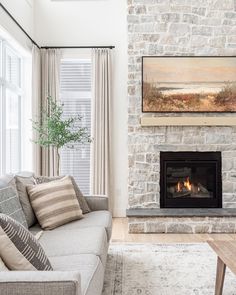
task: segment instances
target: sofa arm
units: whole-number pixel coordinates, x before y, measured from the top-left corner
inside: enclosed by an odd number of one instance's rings
[[[81,295],[81,287],[80,276],[79,272],[71,271],[7,271],[1,272],[0,281],[0,295],[6,295],[10,294],[13,295]]]
[[[109,210],[108,203],[108,197],[107,197],[104,195],[94,195],[90,196],[85,196],[85,198],[91,211],[108,210]]]

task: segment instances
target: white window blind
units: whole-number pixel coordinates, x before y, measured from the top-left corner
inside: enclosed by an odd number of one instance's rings
[[[21,170],[21,112],[22,106],[21,102],[22,98],[22,85],[21,81],[22,73],[22,57],[14,51],[14,50],[6,41],[2,40],[0,42],[0,53],[1,51],[0,60],[0,94],[0,125],[1,133],[0,140],[1,144],[0,153],[0,171],[2,174],[9,173],[14,173]]]
[[[90,135],[91,127],[91,59],[63,59],[61,63],[61,102],[63,103],[64,117],[67,118],[78,115],[78,114],[83,117],[80,123],[82,127],[86,127]],[[61,152],[61,174],[65,175],[65,174],[74,176],[75,179],[84,194],[90,194],[90,144],[75,144],[74,149],[63,148]]]

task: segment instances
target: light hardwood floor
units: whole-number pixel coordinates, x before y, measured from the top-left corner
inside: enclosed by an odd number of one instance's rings
[[[112,242],[118,242],[151,243],[192,243],[205,242],[209,240],[222,240],[229,241],[236,240],[236,234],[128,234],[128,225],[127,218],[113,218],[113,227]]]

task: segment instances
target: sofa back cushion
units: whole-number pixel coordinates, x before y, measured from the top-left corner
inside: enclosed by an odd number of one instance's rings
[[[12,174],[5,174],[7,175],[0,176],[0,188],[4,188],[9,186],[13,188],[13,190],[15,190],[17,192],[16,184],[14,175]]]
[[[71,175],[70,178],[71,176],[71,180],[75,190],[76,196],[78,200],[83,213],[84,214],[91,212],[91,211],[87,202],[84,196],[80,190],[78,185],[77,184],[75,180]]]
[[[43,229],[48,230],[53,229],[69,222],[80,219],[83,217],[81,208],[77,199],[73,185],[69,176],[64,177],[64,178],[50,182],[27,187],[28,192],[31,203],[40,225]]]
[[[19,200],[19,198],[15,190],[11,187],[7,187],[0,189],[0,213],[6,214],[7,215],[11,217],[17,221],[25,227],[28,228],[27,222]]]
[[[33,175],[25,176],[21,175],[17,175],[15,176],[16,186],[20,202],[27,221],[28,227],[30,227],[37,223],[37,220],[30,202],[29,197],[27,191],[27,186],[34,185],[35,183],[35,181]]]
[[[83,214],[85,214],[91,212],[91,211],[87,202],[85,198],[79,188],[76,182],[72,176],[69,176],[71,180],[74,187],[75,192]],[[35,177],[35,180],[36,184],[46,183],[49,182],[60,179],[64,178],[66,176],[57,176],[53,177],[41,176],[37,176],[39,177]]]
[[[47,270],[52,270],[52,267],[43,249],[33,235],[24,227],[19,223],[8,216],[4,214],[0,214],[0,256],[6,265],[10,270],[38,270],[42,271]]]

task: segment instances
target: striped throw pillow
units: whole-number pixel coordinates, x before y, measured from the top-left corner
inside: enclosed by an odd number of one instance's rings
[[[77,198],[75,192],[73,185],[69,176],[65,176],[64,178],[47,183],[27,187],[28,192],[31,203],[38,220],[40,224],[43,229],[48,230],[53,229],[69,222],[80,219],[83,217],[81,209]]]
[[[33,271],[38,270],[42,271],[47,270],[53,270],[51,265],[42,247],[35,238],[26,228],[16,221],[8,216],[4,214],[0,214],[0,256],[6,265],[8,269],[13,270],[28,270]]]
[[[74,187],[74,188],[76,195],[77,198],[79,202],[79,204],[83,214],[85,214],[91,212],[91,211],[85,198],[78,186],[74,178],[75,177],[70,176],[70,178]],[[38,184],[49,182],[60,179],[66,176],[56,176],[52,177],[42,176],[35,176],[35,183]]]

